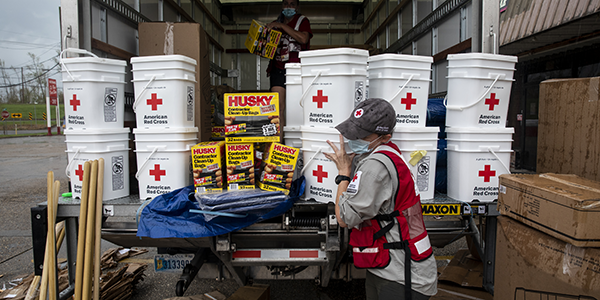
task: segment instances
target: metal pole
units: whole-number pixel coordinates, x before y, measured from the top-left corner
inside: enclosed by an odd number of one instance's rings
[[[50,106],[50,100],[48,95],[46,98],[46,112],[47,116],[46,121],[47,119],[47,124],[48,134],[46,135],[50,136],[52,135],[51,128],[51,116],[50,111],[51,113]]]
[[[21,67],[21,76],[22,76],[21,80],[22,90],[21,88],[22,96],[22,102],[24,105],[25,101],[25,97],[24,82],[23,67]]]

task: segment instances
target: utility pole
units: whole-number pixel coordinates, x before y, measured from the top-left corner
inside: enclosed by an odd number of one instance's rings
[[[25,102],[25,97],[24,82],[23,67],[21,67],[21,77],[22,75],[21,83],[22,87],[21,91],[22,97],[22,104],[26,103]]]

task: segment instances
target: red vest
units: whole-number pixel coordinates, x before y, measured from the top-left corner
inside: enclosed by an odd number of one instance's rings
[[[422,261],[430,257],[433,252],[423,220],[420,198],[414,179],[407,164],[402,156],[401,152],[395,144],[390,142],[378,147],[374,153],[384,154],[393,162],[397,172],[391,176],[397,176],[398,186],[394,199],[394,210],[391,214],[379,215],[369,221],[371,226],[363,226],[360,230],[352,229],[349,243],[353,248],[354,265],[358,268],[386,268],[390,262],[389,249],[403,249],[405,253],[405,280],[408,292],[410,289],[410,260]],[[393,228],[396,223],[399,227],[401,241],[389,243],[384,235]],[[389,221],[389,225],[381,226],[381,221]]]

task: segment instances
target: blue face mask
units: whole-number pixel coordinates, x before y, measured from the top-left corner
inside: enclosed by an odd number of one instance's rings
[[[295,8],[284,8],[282,12],[283,14],[286,18],[290,18],[296,14]]]
[[[369,146],[380,138],[381,138],[381,136],[376,139],[370,142],[360,139],[354,140],[350,140],[348,141],[348,145],[353,152],[358,155],[359,155],[370,152],[374,149],[369,149]]]

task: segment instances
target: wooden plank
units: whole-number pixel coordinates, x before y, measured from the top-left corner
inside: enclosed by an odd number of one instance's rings
[[[581,116],[579,119],[581,123],[581,133],[578,146],[581,150],[579,154],[581,157],[580,167],[577,169],[581,170],[581,176],[593,180],[598,180],[598,168],[597,168],[599,152],[598,151],[598,126],[600,125],[598,121],[598,92],[600,77],[585,79],[586,86],[581,87],[579,100],[582,107],[580,111]]]
[[[439,61],[444,60],[446,59],[448,54],[452,54],[459,53],[463,52],[468,49],[472,47],[471,46],[472,39],[470,38],[466,40],[448,48],[434,55],[433,56],[433,62],[435,63]]]
[[[585,154],[587,146],[581,144],[585,142],[585,129],[583,125],[583,110],[585,106],[582,87],[588,85],[585,83],[590,81],[586,79],[573,79],[573,87],[570,88],[570,94],[563,96],[570,98],[572,109],[572,115],[567,116],[567,121],[571,124],[570,131],[570,135],[573,139],[571,149],[572,149],[570,169],[573,174],[585,177],[583,173],[583,167],[585,164],[586,159]]]
[[[562,159],[560,159],[561,156],[557,156],[558,165],[560,166],[561,173],[568,174],[575,174],[575,170],[573,168],[573,161],[574,153],[573,148],[575,144],[574,136],[578,126],[573,117],[577,112],[575,105],[576,101],[574,95],[579,91],[573,84],[562,84],[559,94],[559,99],[560,104],[559,106],[561,115],[559,125],[563,138],[562,154]]]
[[[546,171],[547,161],[549,157],[548,148],[549,143],[548,140],[552,137],[547,134],[549,125],[548,118],[548,109],[547,109],[549,100],[547,94],[548,96],[548,90],[549,88],[547,84],[541,83],[540,86],[539,99],[538,122],[537,156],[536,163],[536,170],[538,173],[542,173]]]

